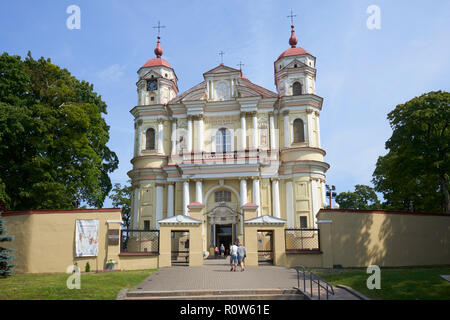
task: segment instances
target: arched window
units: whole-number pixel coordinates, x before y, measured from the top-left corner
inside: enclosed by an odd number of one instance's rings
[[[299,95],[303,94],[302,93],[302,87],[301,83],[297,81],[298,82],[294,82],[293,87],[293,94],[294,96]]]
[[[215,192],[215,201],[216,203],[225,202],[231,202],[231,192],[229,191],[222,190],[220,191]]]
[[[146,132],[146,150],[154,150],[155,148],[155,131],[153,128],[149,128]]]
[[[227,152],[231,151],[231,136],[229,131],[225,128],[222,128],[217,131],[216,136],[216,152]]]
[[[294,138],[294,143],[297,142],[303,142],[305,141],[304,132],[304,124],[302,120],[300,119],[296,119],[293,124]]]

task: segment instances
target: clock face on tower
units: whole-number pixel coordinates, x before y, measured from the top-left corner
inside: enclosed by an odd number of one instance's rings
[[[157,90],[157,80],[148,80],[147,83],[147,91],[153,91]]]

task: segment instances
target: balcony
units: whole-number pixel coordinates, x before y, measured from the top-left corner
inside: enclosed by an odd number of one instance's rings
[[[177,164],[251,164],[255,164],[259,163],[264,164],[268,164],[272,161],[275,161],[279,159],[279,154],[278,150],[247,149],[246,150],[223,152],[199,152],[181,153],[176,155],[172,155],[172,160]]]

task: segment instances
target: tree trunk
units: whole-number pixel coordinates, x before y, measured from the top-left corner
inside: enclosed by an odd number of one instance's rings
[[[444,194],[445,208],[445,212],[449,214],[450,214],[450,196],[449,191],[447,187],[446,180],[444,176],[441,176],[441,184],[442,190]]]

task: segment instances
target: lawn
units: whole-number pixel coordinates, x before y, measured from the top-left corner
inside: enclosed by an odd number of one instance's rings
[[[349,286],[356,290],[373,299],[394,300],[450,300],[450,283],[439,276],[442,275],[450,275],[450,266],[440,266],[438,267],[385,267],[381,268],[381,289],[377,289],[369,290],[366,285],[367,278],[372,274],[366,274],[366,269],[335,269],[329,270],[319,269],[313,270],[319,275],[327,281],[334,285],[339,284]]]
[[[68,289],[65,284],[70,274],[15,274],[6,278],[0,278],[0,300],[11,299],[67,300],[71,299],[80,300],[114,300],[121,289],[127,288],[131,288],[137,285],[157,269],[148,270],[128,271],[101,273],[81,273],[81,289]]]

